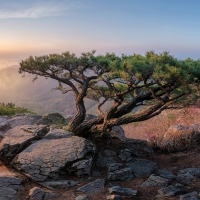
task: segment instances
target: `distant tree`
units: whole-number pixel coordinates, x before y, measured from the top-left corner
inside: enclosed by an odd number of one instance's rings
[[[74,54],[68,52],[60,54],[52,54],[36,57],[31,56],[20,63],[19,73],[23,73],[27,72],[35,75],[35,80],[40,76],[54,79],[58,81],[58,90],[65,94],[71,91],[74,93],[76,104],[77,113],[68,125],[68,129],[78,135],[91,134],[103,136],[114,126],[121,125],[133,122],[143,121],[151,118],[159,114],[165,109],[174,108],[180,106],[185,106],[193,103],[198,96],[198,84],[200,77],[200,60],[194,61],[190,59],[184,60],[179,60],[175,58],[167,52],[157,54],[152,51],[147,52],[145,56],[136,54],[128,56],[127,55],[117,56],[113,53],[107,53],[104,55],[95,55],[95,51],[87,53],[83,53],[78,57]],[[86,112],[84,101],[87,98],[97,101],[98,117],[90,120],[85,120]],[[102,110],[102,106],[108,102],[112,102],[112,106],[106,111]]]

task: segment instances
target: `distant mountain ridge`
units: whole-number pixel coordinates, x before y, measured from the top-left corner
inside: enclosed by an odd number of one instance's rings
[[[73,115],[76,113],[74,97],[73,93],[63,94],[59,91],[52,91],[52,88],[54,88],[58,85],[56,81],[51,79],[47,79],[40,77],[34,82],[32,82],[33,76],[29,74],[25,74],[25,77],[22,77],[22,74],[19,74],[18,71],[19,66],[9,66],[11,67],[4,68],[0,70],[0,102],[4,102],[6,103],[10,102],[14,103],[18,106],[22,106],[27,108],[39,114],[43,114],[47,113],[58,112],[65,116],[69,115]],[[91,100],[86,100],[85,102],[87,110],[91,110],[92,114],[96,103]]]

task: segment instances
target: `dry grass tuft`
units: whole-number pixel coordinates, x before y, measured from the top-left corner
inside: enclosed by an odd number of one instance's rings
[[[135,139],[146,140],[151,143],[151,142],[155,143],[155,140],[159,140],[163,138],[164,133],[167,131],[170,126],[175,125],[190,126],[188,125],[196,124],[200,125],[200,108],[199,108],[195,106],[194,107],[177,110],[166,110],[164,111],[159,115],[153,118],[146,121],[141,122],[137,122],[126,125],[123,126],[124,132],[125,130],[126,137]]]

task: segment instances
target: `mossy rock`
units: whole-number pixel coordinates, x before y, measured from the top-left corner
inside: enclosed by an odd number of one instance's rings
[[[57,113],[50,113],[52,114],[47,114],[42,117],[42,119],[38,120],[37,124],[40,124],[50,126],[54,124],[59,126],[63,126],[65,123],[65,119],[61,114]]]

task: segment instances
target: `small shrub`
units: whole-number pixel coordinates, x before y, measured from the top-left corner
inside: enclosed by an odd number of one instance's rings
[[[0,103],[0,116],[5,116],[3,115],[12,116],[16,114],[30,113],[32,114],[34,113],[26,108],[22,107],[16,107],[15,104],[11,103],[7,103],[6,105],[3,101],[3,103]]]

